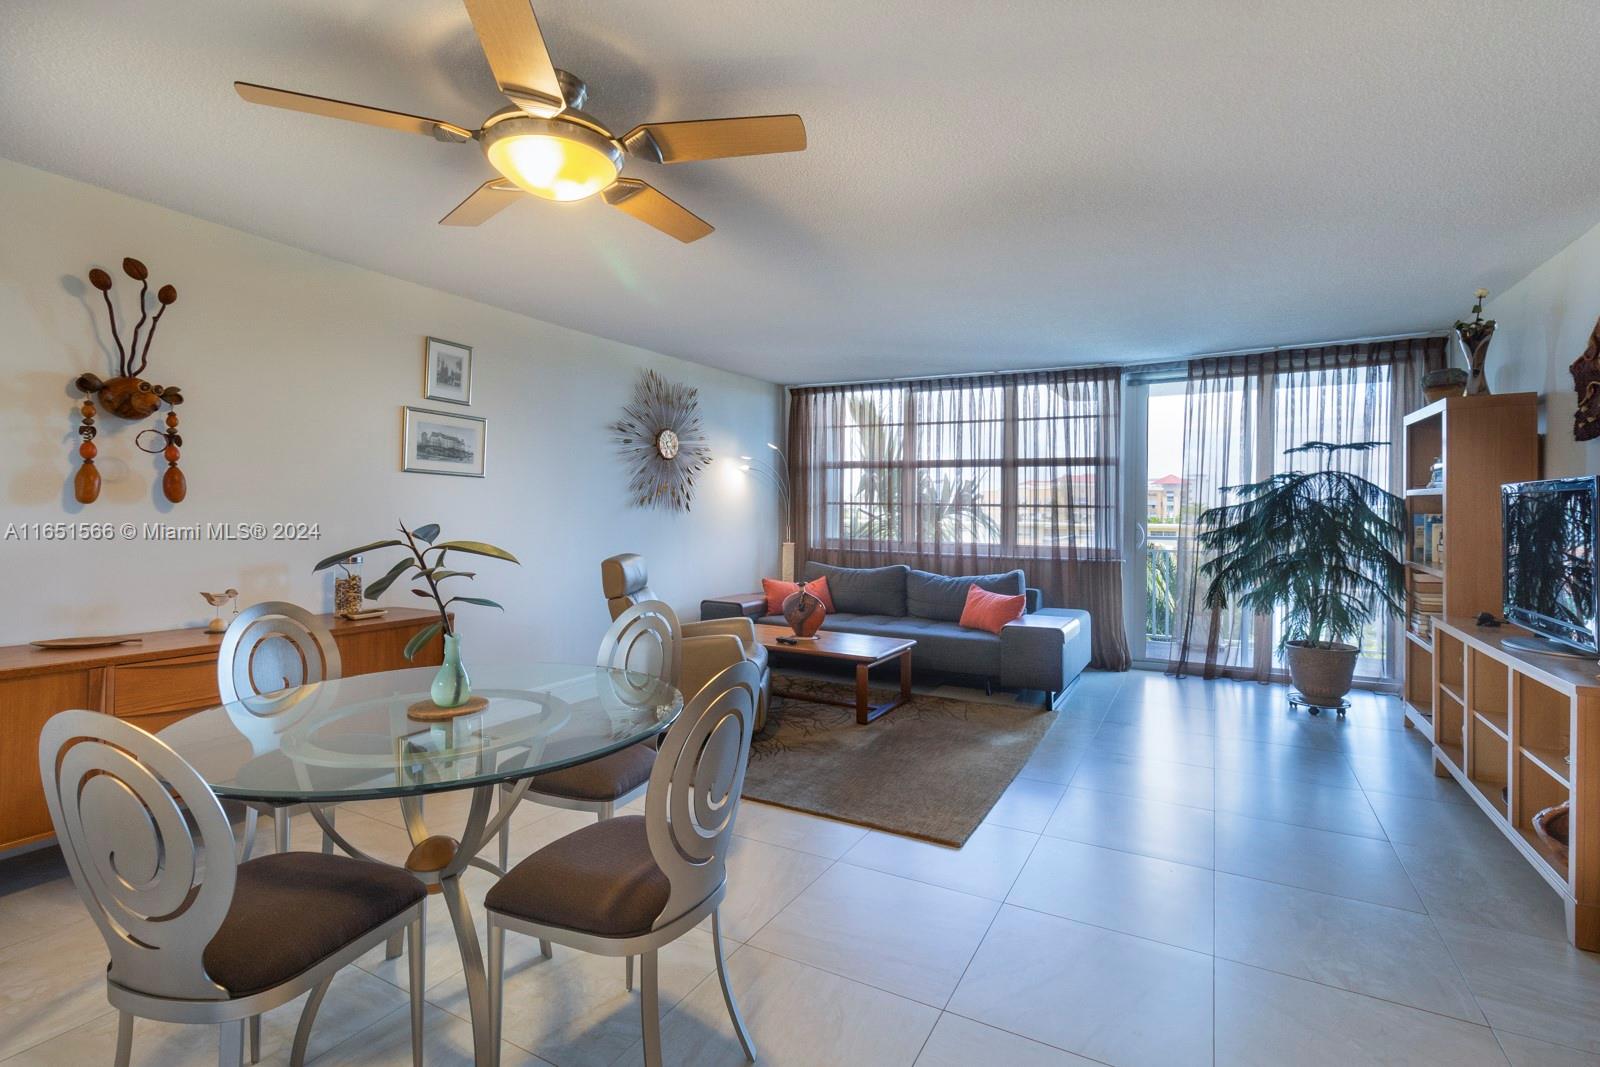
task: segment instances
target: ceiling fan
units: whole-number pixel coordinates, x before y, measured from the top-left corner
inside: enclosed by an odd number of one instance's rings
[[[245,101],[431,136],[444,143],[479,142],[489,162],[503,176],[484,183],[439,222],[444,225],[475,227],[526,193],[554,201],[577,201],[599,193],[607,203],[687,244],[707,235],[714,227],[646,182],[621,175],[625,155],[663,164],[804,150],[807,138],[801,116],[793,114],[640,124],[619,137],[583,109],[588,91],[583,80],[553,66],[529,0],[463,0],[499,89],[512,104],[490,115],[477,131],[442,121],[236,80],[235,89]]]

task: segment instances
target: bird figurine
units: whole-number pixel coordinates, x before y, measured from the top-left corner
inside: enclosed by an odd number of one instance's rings
[[[236,601],[239,594],[237,589],[230,588],[221,592],[200,592],[201,596],[213,607],[219,609],[231,601]],[[222,634],[226,631],[228,623],[222,618],[220,609],[204,628],[206,633]],[[236,602],[232,614],[238,615]]]

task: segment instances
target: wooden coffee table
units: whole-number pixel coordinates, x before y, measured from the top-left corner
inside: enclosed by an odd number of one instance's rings
[[[911,639],[889,638],[823,630],[817,632],[815,640],[800,640],[793,644],[780,643],[778,637],[794,637],[790,627],[757,623],[755,628],[758,641],[771,653],[855,664],[856,681],[854,702],[775,688],[774,694],[807,701],[855,708],[857,722],[864,726],[904,703],[911,698],[911,652],[917,642]],[[898,657],[900,661],[900,686],[898,696],[886,702],[872,704],[867,675],[872,667],[891,661]]]

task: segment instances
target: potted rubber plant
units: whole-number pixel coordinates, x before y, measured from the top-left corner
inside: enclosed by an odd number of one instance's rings
[[[410,572],[412,581],[420,584],[412,589],[413,595],[432,601],[440,619],[416,633],[404,648],[405,659],[410,660],[435,634],[444,633],[444,659],[429,690],[433,703],[441,708],[461,707],[471,698],[470,680],[460,657],[458,638],[449,606],[459,603],[504,609],[500,604],[487,598],[447,594],[442,585],[449,580],[473,580],[476,573],[453,568],[445,558],[452,553],[492,558],[519,565],[519,560],[505,550],[483,542],[463,540],[437,542],[441,526],[432,523],[409,529],[401,522],[399,529],[401,539],[384,539],[335,554],[317,563],[314,572],[340,564],[352,557],[391,547],[403,547],[410,553],[364,590],[366,599],[377,600],[396,581]]]
[[[1316,458],[1317,469],[1288,471],[1251,484],[1226,487],[1223,494],[1233,499],[1200,515],[1197,542],[1209,555],[1200,572],[1209,582],[1205,604],[1211,609],[1225,609],[1231,601],[1262,615],[1284,610],[1282,646],[1292,683],[1312,707],[1340,707],[1352,683],[1361,630],[1378,612],[1401,616],[1405,586],[1402,552],[1406,511],[1402,500],[1369,480],[1337,467],[1341,455],[1382,447],[1382,441],[1340,444],[1312,441],[1286,451],[1287,456]]]

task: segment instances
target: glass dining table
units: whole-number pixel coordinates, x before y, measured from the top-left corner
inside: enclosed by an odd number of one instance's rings
[[[501,830],[526,793],[533,776],[586,762],[662,733],[682,710],[682,696],[669,684],[651,676],[592,666],[519,661],[473,664],[474,695],[488,702],[480,710],[445,721],[422,721],[435,668],[426,667],[341,678],[277,691],[198,712],[160,731],[160,738],[191,764],[220,798],[286,807],[304,805],[336,847],[357,858],[373,859],[341,835],[324,807],[354,800],[393,798],[399,802],[412,848],[404,867],[444,898],[463,958],[477,1064],[493,1063],[485,965],[460,876],[472,865],[498,875],[505,872],[478,853]],[[422,819],[427,794],[470,789],[471,805],[459,838],[433,834]]]

